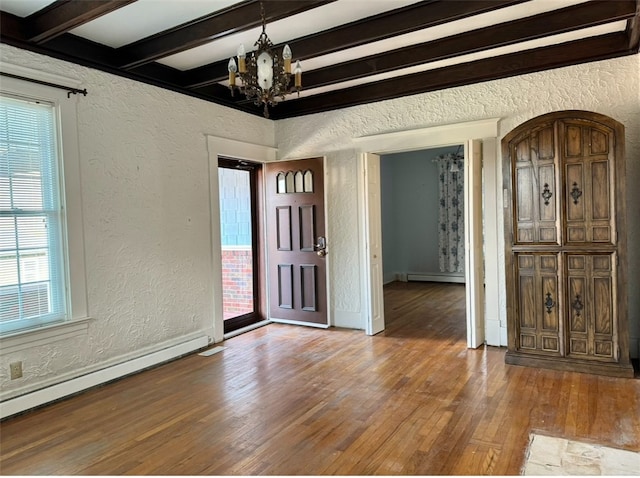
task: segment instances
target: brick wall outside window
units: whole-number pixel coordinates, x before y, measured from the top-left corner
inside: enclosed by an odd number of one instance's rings
[[[252,251],[249,249],[231,248],[222,246],[223,292],[223,299],[224,319],[225,319],[248,313],[253,311],[252,257]]]

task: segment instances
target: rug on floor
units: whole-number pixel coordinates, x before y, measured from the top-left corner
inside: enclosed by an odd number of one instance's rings
[[[576,441],[536,434],[532,434],[530,444],[526,453],[525,462],[521,475],[550,475],[559,476],[574,475],[640,476],[640,453],[584,443]]]

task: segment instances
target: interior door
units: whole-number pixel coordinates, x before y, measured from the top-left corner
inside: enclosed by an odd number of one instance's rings
[[[323,166],[323,158],[265,163],[267,253],[269,290],[269,318],[277,322],[296,323],[305,325],[328,326],[326,283],[326,255],[328,251],[325,229]]]
[[[465,213],[466,217],[465,226],[465,241],[467,252],[465,268],[466,294],[467,335],[467,344],[469,348],[477,348],[485,342],[484,327],[484,287],[483,242],[482,185],[482,142],[478,140],[469,140],[467,147],[467,160],[465,164]]]
[[[380,156],[369,152],[363,156],[363,169],[364,175],[363,181],[365,204],[364,225],[366,248],[366,256],[364,263],[370,283],[370,287],[365,306],[367,308],[366,315],[365,331],[367,335],[374,335],[385,330],[384,312],[382,245],[381,205],[380,188]]]

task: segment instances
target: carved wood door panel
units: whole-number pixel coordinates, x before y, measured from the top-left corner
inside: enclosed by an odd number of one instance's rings
[[[615,171],[611,166],[612,148],[614,143],[612,129],[599,125],[594,125],[576,121],[560,121],[561,139],[565,145],[563,149],[565,205],[566,213],[565,238],[567,244],[580,243],[600,243],[615,244],[615,229],[614,212]]]
[[[615,343],[616,332],[615,311],[616,284],[614,270],[615,258],[613,254],[571,254],[567,255],[566,266],[568,283],[567,306],[568,321],[567,348],[569,356],[607,361],[614,361],[618,359]]]
[[[629,333],[627,316],[624,157],[624,126],[612,119],[596,113],[580,111],[568,111],[547,114],[524,123],[503,138],[503,182],[505,190],[505,262],[506,266],[508,343],[507,363],[536,366],[620,376],[634,376],[629,355]]]
[[[558,188],[554,124],[549,124],[524,136],[513,145],[512,155],[515,159],[513,180],[515,197],[514,206],[515,242],[519,244],[550,243],[559,244],[560,239],[559,234]]]
[[[541,353],[559,355],[561,351],[560,328],[561,289],[558,279],[559,254],[538,254],[522,253],[517,255],[515,262],[517,269],[517,291],[518,297],[517,304],[518,326],[517,348],[522,351],[533,353]]]

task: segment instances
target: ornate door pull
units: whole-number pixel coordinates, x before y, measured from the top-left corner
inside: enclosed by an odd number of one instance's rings
[[[551,314],[552,309],[555,305],[555,303],[552,298],[551,293],[547,293],[546,295],[546,299],[544,303],[545,306],[548,314]]]
[[[574,181],[572,185],[573,187],[570,194],[573,199],[574,204],[578,205],[578,199],[582,196],[582,192],[579,188],[577,183],[575,182]]]
[[[582,303],[580,294],[577,294],[575,299],[571,304],[572,308],[575,310],[577,316],[579,317],[584,307],[583,303]]]
[[[545,182],[543,191],[541,194],[544,199],[544,203],[545,205],[549,205],[549,201],[553,194],[550,190],[549,187],[548,183],[546,183]]]

